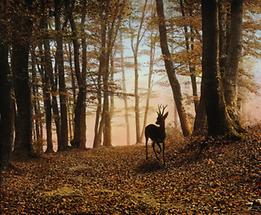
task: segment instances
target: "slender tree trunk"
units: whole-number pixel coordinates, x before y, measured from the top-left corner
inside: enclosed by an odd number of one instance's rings
[[[162,52],[165,64],[165,66],[169,80],[172,90],[174,99],[177,109],[180,120],[182,131],[184,136],[189,136],[190,134],[190,130],[186,114],[184,107],[182,103],[182,98],[180,85],[177,79],[175,71],[173,64],[171,60],[171,56],[168,48],[167,39],[167,34],[166,30],[164,13],[163,2],[162,0],[156,0],[157,10],[158,15],[159,19],[159,23],[160,43]]]
[[[44,51],[43,52],[42,47],[41,43],[38,47],[40,52],[41,58],[41,65],[43,65],[43,69],[39,68],[39,71],[41,75],[42,79],[43,86],[45,117],[46,122],[47,142],[47,147],[46,152],[48,153],[53,152],[52,129],[52,116],[53,118],[55,123],[57,144],[61,146],[61,135],[60,116],[59,112],[57,96],[56,97],[57,91],[57,85],[55,75],[56,77],[55,72],[53,68],[51,54],[50,42],[49,38],[43,38]],[[42,16],[42,29],[46,31],[48,30],[48,23],[45,15],[43,18]],[[43,74],[43,70],[44,68],[44,72]]]
[[[101,136],[102,134],[98,131],[102,129],[101,128],[100,120],[102,109],[101,88],[101,77],[100,68],[99,70],[97,80],[97,88],[98,86],[97,94],[97,98],[98,102],[96,111],[95,122],[94,135],[93,148],[96,148],[101,146]]]
[[[85,147],[86,149],[86,84],[87,66],[87,47],[86,38],[84,30],[86,28],[84,28],[86,16],[86,11],[85,7],[87,6],[84,6],[83,8],[81,20],[81,29],[82,37],[81,41],[82,45],[82,86],[82,97],[83,97],[81,101],[82,106],[81,109],[81,121],[80,126],[81,130],[80,141],[80,148],[84,149]],[[86,5],[86,0],[85,3],[84,5]]]
[[[126,93],[126,78],[124,66],[125,62],[124,61],[124,48],[122,32],[120,32],[120,42],[121,46],[120,51],[120,64],[122,75],[122,89],[123,93],[124,107],[125,113],[124,113],[126,128],[126,137],[127,145],[130,145],[130,130],[129,119],[128,106],[128,102]]]
[[[193,97],[195,112],[197,111],[198,101],[197,87],[195,71],[195,66],[190,60],[188,65],[190,74],[191,80],[192,89]],[[193,43],[194,41],[194,39],[192,35],[193,31],[192,26],[190,26],[191,31],[190,33],[191,35],[189,39],[188,33],[189,34],[188,30],[188,26],[186,25],[184,25],[185,42],[186,48],[187,53],[192,52],[194,47]],[[183,2],[184,1],[180,0],[180,6],[182,15],[185,20],[186,17],[185,11],[184,7]],[[190,44],[191,42],[191,46]],[[192,40],[189,40],[190,39]]]
[[[11,83],[10,76],[11,74],[8,62],[8,55],[7,26],[5,22],[5,17],[7,10],[8,12],[7,5],[7,1],[1,1],[0,6],[0,64],[0,120],[0,171],[5,168],[9,165],[10,157],[12,148],[13,136],[13,114],[14,114],[12,106],[11,91]],[[0,177],[0,184],[1,182],[1,175]]]
[[[114,81],[115,65],[114,60],[116,52],[114,50],[114,53],[111,53],[110,62],[110,83],[113,83]],[[112,89],[110,93],[110,114],[111,118],[113,117],[115,109],[114,94],[114,90]]]
[[[99,61],[99,68],[97,80],[97,102],[98,102],[96,111],[95,122],[94,135],[93,148],[96,148],[101,146],[102,133],[104,121],[103,120],[101,117],[102,109],[102,85],[101,80],[102,74],[102,70],[104,62],[103,56],[104,54],[103,48],[102,49]],[[103,47],[105,46],[101,46]],[[101,121],[100,119],[101,118]]]
[[[134,35],[132,35],[131,40],[131,46],[133,54],[134,62],[134,72],[135,76],[134,85],[135,107],[135,116],[136,136],[136,143],[141,143],[142,141],[141,133],[140,128],[140,117],[139,98],[139,80],[138,61],[138,56],[139,46],[141,41],[144,34],[141,33],[144,21],[145,13],[147,6],[147,0],[145,0],[139,25],[137,35],[135,39],[135,45],[134,42]]]
[[[144,118],[143,127],[141,135],[141,137],[144,137],[145,127],[147,123],[147,118],[149,109],[149,105],[152,89],[152,78],[153,70],[155,55],[155,39],[153,33],[150,36],[150,55],[149,68],[148,83],[148,87],[146,100],[146,104],[144,114]]]
[[[65,80],[64,67],[64,62],[63,53],[64,55],[63,48],[63,37],[61,31],[61,8],[62,4],[61,1],[56,1],[55,4],[55,29],[57,33],[56,40],[57,47],[56,48],[56,61],[57,69],[59,77],[59,89],[60,107],[61,119],[60,117],[61,123],[61,140],[58,144],[58,151],[60,151],[65,150],[68,146],[68,129],[67,108],[67,93]]]
[[[103,112],[102,116],[104,120],[104,125],[103,130],[104,136],[103,145],[106,146],[111,146],[111,117],[110,112],[109,93],[109,74],[110,76],[109,67],[110,57],[112,50],[112,45],[111,47],[112,39],[112,32],[110,32],[114,29],[110,29],[108,32],[107,42],[107,46],[105,54],[105,66],[103,76],[103,85],[104,91],[103,108]],[[107,24],[106,22],[105,26]]]
[[[86,148],[86,63],[87,65],[86,58],[86,42],[84,37],[82,40],[82,50],[83,48],[82,57],[82,71],[81,73],[80,66],[80,45],[78,41],[78,36],[77,31],[76,24],[73,17],[72,11],[69,12],[69,19],[72,31],[73,37],[72,42],[73,40],[74,54],[74,58],[75,72],[77,81],[79,88],[75,109],[74,120],[74,126],[75,124],[74,133],[74,138],[72,142],[72,146],[79,148]],[[85,18],[85,12],[82,16],[81,25],[81,29],[82,33],[84,33],[83,26],[84,26]]]
[[[102,115],[100,114],[103,112],[102,109],[102,77],[105,72],[106,56],[106,19],[105,15],[101,12],[100,14],[101,20],[101,50],[99,60],[99,67],[97,81],[97,98],[98,102],[97,106],[95,124],[95,134],[94,138],[93,147],[96,148],[101,146],[102,132],[104,124],[104,119]]]
[[[43,38],[44,50],[44,54],[42,48],[42,44],[39,45],[39,47],[41,58],[41,65],[42,63],[44,69],[40,68],[39,69],[40,74],[41,76],[43,87],[43,98],[44,102],[45,118],[46,127],[47,143],[47,147],[46,152],[49,153],[53,152],[52,131],[52,104],[51,91],[54,89],[51,89],[51,81],[53,74],[52,64],[51,60],[50,49],[49,39],[47,38]],[[42,18],[41,19],[40,24],[43,31],[48,31],[48,23],[47,18],[45,14],[45,9],[43,4],[42,7],[42,13],[44,14]],[[61,138],[57,137],[57,141]]]
[[[33,124],[34,136],[34,142],[36,145],[36,152],[38,155],[43,153],[43,143],[41,138],[40,137],[40,126],[41,114],[40,107],[38,107],[39,101],[38,103],[39,92],[38,87],[38,83],[36,71],[36,63],[35,48],[34,45],[31,49],[32,75],[32,94],[33,96],[32,101],[32,105],[34,113],[34,120]]]
[[[12,46],[12,69],[14,77],[14,85],[16,100],[17,109],[16,124],[16,131],[14,151],[15,155],[25,157],[31,156],[33,152],[32,147],[32,105],[31,96],[30,81],[28,67],[28,63],[30,46],[30,42],[32,31],[32,22],[29,17],[24,14],[29,9],[31,5],[30,1],[24,3],[18,6],[18,13],[13,18],[13,22],[18,27],[13,31]]]
[[[139,80],[138,63],[138,59],[137,61],[138,55],[137,57],[138,53],[136,51],[134,54],[134,66],[135,78],[135,82],[134,87],[135,87],[134,91],[135,101],[135,116],[136,134],[136,143],[141,143],[140,126],[140,116],[139,99]]]
[[[66,49],[66,54],[67,54],[70,67],[71,83],[72,89],[72,93],[73,95],[69,102],[68,112],[69,122],[69,132],[70,140],[71,144],[73,142],[74,130],[75,126],[74,121],[74,113],[76,101],[76,89],[75,76],[75,72],[73,68],[71,44],[69,41],[68,45],[68,50],[66,46],[65,45]]]

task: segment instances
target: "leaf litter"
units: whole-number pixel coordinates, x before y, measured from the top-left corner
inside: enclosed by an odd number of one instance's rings
[[[112,147],[81,151],[76,149],[54,154],[44,154],[41,158],[25,161],[12,161],[13,167],[1,173],[1,204],[0,210],[1,214],[139,214],[260,214],[261,208],[259,204],[261,196],[260,192],[261,180],[260,161],[261,141],[260,126],[255,126],[243,140],[235,142],[230,142],[222,140],[214,140],[192,139],[177,143],[170,140],[166,145],[166,165],[164,166],[155,159],[151,147],[149,151],[149,160],[145,161],[145,147],[140,145],[119,147]]]

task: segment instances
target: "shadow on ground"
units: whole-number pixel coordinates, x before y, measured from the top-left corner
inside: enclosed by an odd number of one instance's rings
[[[142,173],[141,174],[154,172],[158,171],[162,171],[166,170],[166,166],[159,162],[160,161],[153,160],[151,161],[145,161],[137,165],[136,169],[134,170],[138,173]]]

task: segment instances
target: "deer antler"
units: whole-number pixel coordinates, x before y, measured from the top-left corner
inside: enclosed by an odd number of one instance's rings
[[[158,105],[158,109],[157,114],[160,115],[161,115],[161,105]]]
[[[164,105],[158,105],[158,109],[157,114],[162,116],[163,115],[165,110],[167,106],[168,105],[162,106]]]
[[[162,107],[162,115],[163,115],[165,110],[167,107],[167,105],[163,106]]]

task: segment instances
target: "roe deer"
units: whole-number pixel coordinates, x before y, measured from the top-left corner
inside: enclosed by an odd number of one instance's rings
[[[164,153],[165,149],[165,140],[166,136],[165,127],[165,119],[167,118],[168,114],[168,112],[164,114],[164,110],[165,110],[167,106],[160,106],[162,105],[158,106],[157,119],[156,124],[158,125],[150,124],[145,128],[146,147],[146,159],[148,159],[148,141],[149,137],[152,141],[152,144],[153,150],[155,154],[157,159],[160,160],[155,149],[155,144],[157,144],[159,148],[159,153],[163,152],[163,162],[165,166],[165,157]],[[162,149],[161,146],[161,142],[162,144]]]

